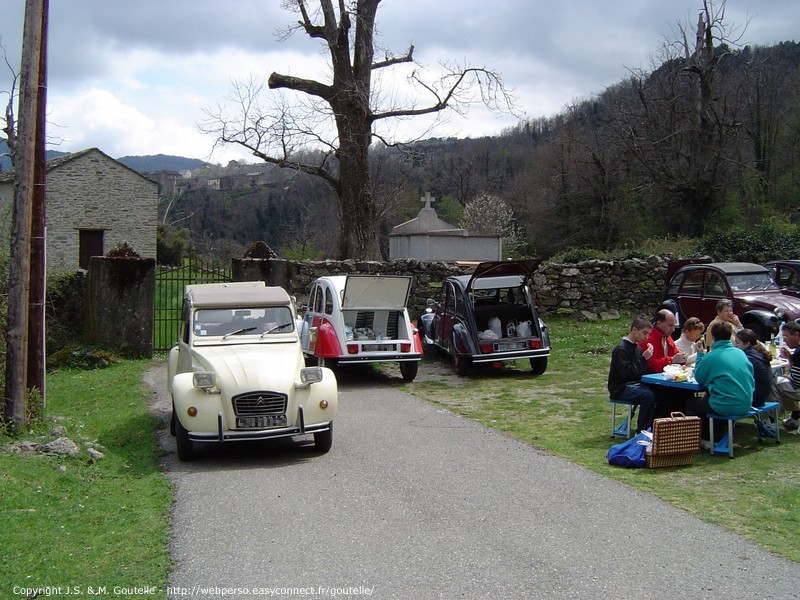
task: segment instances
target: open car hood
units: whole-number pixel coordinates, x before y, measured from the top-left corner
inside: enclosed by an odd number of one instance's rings
[[[467,289],[472,289],[477,279],[491,277],[520,276],[523,280],[531,274],[539,265],[543,261],[536,259],[527,259],[529,260],[509,261],[496,261],[480,263],[476,268],[471,277],[467,285]]]
[[[412,280],[411,276],[366,276],[354,275],[347,277],[343,292],[342,309],[359,309],[364,310],[387,309],[401,310],[406,307]]]

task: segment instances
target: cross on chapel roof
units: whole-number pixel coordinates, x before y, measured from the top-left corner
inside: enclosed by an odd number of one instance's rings
[[[425,203],[425,207],[423,207],[429,209],[433,207],[431,207],[431,203],[435,201],[435,198],[431,196],[429,191],[427,191],[425,195],[420,198],[421,202]]]

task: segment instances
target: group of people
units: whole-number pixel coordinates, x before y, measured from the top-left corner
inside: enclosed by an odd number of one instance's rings
[[[746,414],[751,406],[760,407],[773,396],[792,415],[782,422],[787,429],[800,428],[800,324],[792,321],[783,324],[780,334],[783,340],[781,356],[789,361],[789,375],[773,379],[770,353],[751,329],[744,328],[735,314],[731,300],[723,299],[717,303],[717,315],[707,327],[694,316],[684,322],[681,336],[675,341],[672,337],[676,327],[676,315],[666,309],[658,310],[652,323],[645,317],[634,317],[628,333],[612,351],[608,380],[608,390],[611,398],[628,402],[638,406],[637,432],[651,427],[654,419],[678,411],[702,417],[701,443],[705,448],[714,442],[709,439],[709,426],[705,414],[733,415]],[[650,387],[640,381],[642,376],[649,373],[660,373],[671,364],[694,365],[694,379],[708,390],[705,395],[696,395],[690,391],[660,386]]]

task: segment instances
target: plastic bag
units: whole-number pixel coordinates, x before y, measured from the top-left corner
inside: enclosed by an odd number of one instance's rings
[[[611,446],[607,454],[607,459],[609,464],[616,466],[628,468],[642,468],[646,466],[646,454],[647,448],[652,444],[652,434],[650,430],[640,432],[640,433],[624,442]]]

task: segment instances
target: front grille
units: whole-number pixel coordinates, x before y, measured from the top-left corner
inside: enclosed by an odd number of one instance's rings
[[[287,399],[287,395],[274,392],[263,391],[261,392],[252,392],[237,396],[232,399],[234,411],[236,416],[259,416],[275,414],[286,414]]]

